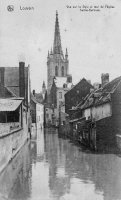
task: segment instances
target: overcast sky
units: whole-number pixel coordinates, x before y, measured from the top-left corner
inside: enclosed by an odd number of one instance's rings
[[[120,75],[121,75],[121,1],[119,0],[72,0],[0,0],[0,66],[18,66],[18,61],[25,61],[26,65],[30,64],[31,70],[31,85],[36,91],[40,91],[43,80],[47,81],[47,68],[46,64],[47,60],[47,53],[53,45],[54,36],[55,16],[56,10],[58,10],[62,47],[64,54],[66,46],[68,48],[69,58],[69,71],[72,75],[74,84],[78,82],[82,78],[90,79],[92,83],[96,82],[100,82],[101,73],[109,72],[110,76],[110,80]],[[78,8],[67,8],[67,5],[74,6],[80,6],[84,5],[91,6],[97,5],[101,6],[110,5],[116,7],[111,9],[107,8],[103,9],[99,12],[83,12]],[[20,10],[20,6],[31,6],[35,9],[30,11]],[[14,12],[7,12],[7,5],[14,5]]]

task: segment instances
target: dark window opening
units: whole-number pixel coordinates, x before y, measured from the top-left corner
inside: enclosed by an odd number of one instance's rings
[[[64,67],[63,65],[61,70],[62,76],[64,76]]]
[[[0,83],[2,83],[2,75],[0,70]]]
[[[15,110],[17,111],[7,112],[0,112],[0,123],[8,123],[15,122],[19,122],[19,110]]]
[[[36,123],[36,112],[32,111],[32,123]]]
[[[58,66],[56,66],[55,69],[55,76],[58,76]]]
[[[19,122],[19,113],[17,109],[16,111],[12,112],[8,112],[7,115],[7,120],[8,124],[10,122]]]

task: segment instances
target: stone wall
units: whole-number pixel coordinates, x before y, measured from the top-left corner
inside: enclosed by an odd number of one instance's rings
[[[0,150],[1,154],[0,159],[0,173],[8,163],[15,155],[20,149],[23,145],[27,139],[27,132],[23,132],[25,131],[22,129],[18,130],[20,131],[16,131],[9,135],[5,137],[0,138]]]

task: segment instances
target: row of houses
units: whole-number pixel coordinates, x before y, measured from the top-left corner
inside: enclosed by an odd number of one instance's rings
[[[109,82],[109,74],[102,74],[101,80],[102,80],[101,84],[97,84],[92,86],[86,79],[83,79],[70,90],[65,94],[65,111],[66,115],[64,124],[62,119],[60,118],[60,122],[59,133],[63,134],[76,140],[88,146],[93,149],[97,150],[101,150],[116,149],[121,147],[121,76]],[[59,112],[61,113],[61,108]]]
[[[36,130],[41,128],[42,130],[44,123],[44,108],[43,101],[43,97],[39,98],[41,97],[38,98],[37,94],[36,94],[34,89],[32,94],[31,92],[31,99],[30,103],[31,107],[31,111],[32,127],[32,133],[34,129],[35,130]]]
[[[53,80],[52,86],[48,95],[45,96],[44,104],[45,106],[45,126],[49,127],[52,126],[57,127],[59,126],[60,114],[60,108],[62,109],[63,104],[64,106],[65,100],[65,95],[70,89],[72,85],[72,83],[69,79],[68,81],[68,77],[54,77]],[[65,117],[65,109],[64,112],[62,111],[64,114]]]
[[[42,127],[43,121],[43,119],[42,106],[39,101],[36,100],[33,96],[31,92],[30,75],[30,66],[25,66],[25,62],[19,62],[19,66],[17,67],[0,67],[0,150],[1,154],[0,159],[0,172],[2,171],[7,164],[16,154],[24,144],[31,136],[32,130],[33,127],[40,128],[40,123]],[[31,102],[34,102],[36,106],[33,107],[33,103]],[[34,115],[35,112],[35,117]]]

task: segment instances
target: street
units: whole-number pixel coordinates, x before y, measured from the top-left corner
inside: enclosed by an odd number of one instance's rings
[[[121,199],[121,158],[119,155],[109,154],[102,154],[94,153],[85,148],[73,143],[68,139],[59,138],[57,130],[50,129],[42,130],[39,129],[37,132],[37,137],[32,138],[32,140],[27,142],[20,151],[8,165],[5,169],[0,175],[0,200],[6,200],[4,199],[13,200],[117,200]]]

